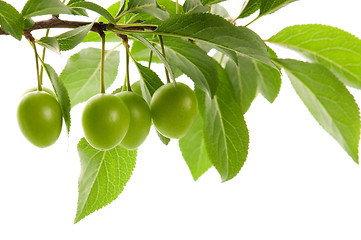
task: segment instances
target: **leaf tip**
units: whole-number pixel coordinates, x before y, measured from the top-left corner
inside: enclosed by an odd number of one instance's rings
[[[83,212],[81,212],[77,211],[76,216],[75,216],[73,224],[76,224],[82,220],[87,216],[91,214],[92,213],[87,214],[83,214]]]
[[[79,216],[76,216],[74,220],[73,224],[77,224],[82,218],[79,218]]]
[[[224,183],[228,181],[229,180],[231,180],[227,177],[221,177],[221,183]]]
[[[357,165],[359,165],[359,159],[358,152],[356,155],[352,156],[352,158]]]

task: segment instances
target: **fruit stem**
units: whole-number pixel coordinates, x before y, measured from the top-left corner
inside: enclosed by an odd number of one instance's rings
[[[160,42],[162,50],[162,55],[163,53],[164,58],[166,58],[166,56],[164,44],[163,39],[161,35],[158,35]],[[170,80],[169,73],[166,67],[165,66],[165,71],[167,80],[167,84],[168,83],[172,82]]]
[[[35,41],[31,41],[29,40],[34,50],[35,55],[36,71],[37,75],[38,87],[38,91],[42,91],[42,84],[39,73],[39,68],[38,55],[36,47]]]
[[[129,55],[130,55],[129,51],[129,47],[128,40],[127,38],[123,38],[123,43],[125,47],[126,53],[126,73],[125,80],[126,78],[127,89],[128,91],[132,91],[130,83],[129,70]]]
[[[101,59],[101,93],[105,93],[105,89],[104,76],[104,71],[105,55],[105,35],[103,31],[102,30],[99,34],[101,38],[102,42]]]
[[[153,56],[153,52],[154,51],[150,50],[149,58],[148,67],[149,69],[151,66]]]
[[[45,66],[41,65],[40,73],[40,77],[41,83],[42,85],[43,79],[43,75],[44,67]],[[44,46],[42,54],[42,58],[41,58],[44,63],[45,59],[46,49]],[[49,35],[50,29],[48,28],[46,32],[45,38],[46,37],[50,36]]]
[[[176,0],[176,14],[179,14],[179,7],[178,0]]]

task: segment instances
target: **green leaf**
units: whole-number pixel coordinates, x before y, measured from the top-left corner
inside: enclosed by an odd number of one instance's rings
[[[184,13],[188,14],[191,13],[198,13],[205,12],[209,11],[210,7],[208,6],[203,6],[201,0],[186,0],[183,6]]]
[[[256,77],[258,84],[258,91],[271,103],[275,100],[279,93],[281,86],[281,75],[279,71],[269,66],[259,62],[253,61],[253,62],[255,66],[256,73]],[[272,49],[268,48],[270,55],[271,58],[277,58],[276,54]]]
[[[24,21],[24,29],[27,29],[32,27],[33,25],[34,27],[35,21],[34,23],[33,19],[29,18],[26,18]]]
[[[82,42],[84,38],[85,38],[92,28],[93,27],[93,23],[91,23],[66,32],[55,37],[59,44],[59,47],[61,51],[65,51],[73,49],[75,47]]]
[[[24,20],[23,18],[15,8],[11,5],[3,1],[0,1],[0,25],[2,30],[15,38],[19,40],[21,40],[23,34],[24,24]]]
[[[44,37],[37,41],[37,43],[46,48],[50,50],[55,52],[56,53],[60,54],[60,51],[59,44],[56,38],[54,37]]]
[[[215,15],[202,13],[195,14],[189,14],[172,16],[167,20],[162,22],[154,32],[154,33],[167,36],[184,37],[206,42],[212,44],[231,56],[234,57],[233,53],[237,53],[241,55],[246,56],[265,63],[273,67],[276,67],[270,61],[266,46],[259,36],[247,28],[243,27],[237,27],[232,24],[221,17]]]
[[[217,61],[224,69],[226,64],[230,58],[223,53],[218,51],[216,51],[216,53],[211,57],[216,61]]]
[[[168,145],[170,141],[170,138],[166,137],[163,135],[157,130],[156,131],[158,136],[161,141],[164,145]]]
[[[112,16],[116,16],[119,11],[121,7],[121,4],[119,0],[118,2],[117,2],[113,4],[109,7],[108,6],[107,10]],[[102,22],[106,23],[110,22],[107,19],[102,16],[100,18],[99,16],[98,22]]]
[[[298,25],[285,28],[274,36],[270,38],[269,42],[278,44],[285,47],[292,49],[300,53],[312,62],[316,62],[324,65],[329,69],[345,84],[355,88],[361,89],[361,40],[347,32],[333,27],[320,25],[308,24],[310,25]]]
[[[74,223],[76,223],[91,213],[105,206],[115,200],[123,190],[126,184],[129,180],[135,167],[137,153],[135,149],[130,151],[118,146],[108,151],[99,151],[90,146],[83,137],[78,144],[78,151],[81,163],[81,172],[78,184],[79,192],[77,212]]]
[[[146,46],[140,42],[139,41],[135,41],[132,43],[131,52],[131,53],[133,57],[136,61],[144,61],[148,63],[151,50]],[[159,59],[158,57],[153,55],[152,58],[152,62],[155,63],[162,63]]]
[[[221,66],[217,65],[220,82],[216,96],[212,99],[208,97],[205,97],[204,137],[208,155],[211,162],[214,165],[221,176],[223,182],[231,179],[236,176],[242,167],[246,159],[248,152],[249,139],[248,130],[243,115],[242,110],[238,102],[233,96],[232,86],[226,72]],[[201,107],[203,103],[201,102]]]
[[[203,120],[205,120],[205,111],[206,93],[195,86],[194,91],[197,99],[198,107],[199,112]]]
[[[73,8],[69,7],[71,8],[74,15],[79,15],[88,17],[88,15],[85,9],[77,8]],[[74,3],[79,2],[84,2],[84,0],[70,0],[67,5],[68,6]]]
[[[139,62],[147,62],[149,65],[149,59],[151,51],[149,48],[140,42],[139,41],[135,41],[132,43],[131,52],[133,59]],[[179,76],[183,75],[183,72],[176,66],[172,65],[171,67],[175,78],[179,77]],[[157,56],[153,54],[152,57],[152,63],[162,63],[162,62]],[[154,44],[155,41],[158,45],[158,41],[157,41],[153,39],[151,40]]]
[[[163,85],[164,85],[162,81],[160,79],[158,75],[149,68],[144,66],[138,62],[133,58],[135,64],[140,74],[141,80],[140,79],[140,84],[142,91],[142,95],[146,101],[150,104],[151,98],[156,90]]]
[[[328,69],[321,65],[316,63],[309,63],[288,59],[278,59],[277,61],[285,70],[290,79],[293,86],[297,93],[313,116],[318,122],[344,149],[353,159],[358,164],[358,146],[360,138],[360,116],[359,109],[353,97],[346,88]]]
[[[271,14],[291,3],[298,0],[250,0],[246,2],[245,3],[241,12],[241,13],[236,19],[248,17],[249,16],[258,10],[260,10],[259,16],[256,19],[268,14]]]
[[[44,37],[40,39],[37,43],[57,53],[59,53],[59,51],[65,51],[70,50],[77,46],[77,45],[83,41],[83,40],[87,35],[91,29],[93,25],[93,23],[91,24],[85,25],[69,31],[54,37]]]
[[[101,42],[101,38],[100,38],[98,33],[94,32],[89,32],[87,36],[83,39],[83,42]],[[109,7],[107,10],[112,16],[115,16],[118,12],[121,6],[121,3],[118,1]],[[107,42],[119,42],[120,40],[120,38],[113,33],[108,31],[105,32]],[[98,20],[98,22],[110,23],[109,22],[105,17],[100,16]]]
[[[198,113],[196,118],[192,126],[184,137],[179,140],[179,145],[182,155],[188,166],[195,181],[207,171],[212,165],[208,157],[204,139],[204,135],[203,131],[204,127],[203,120],[200,114]]]
[[[83,42],[101,42],[101,39],[98,33],[94,32],[89,32],[87,36],[83,39]],[[105,32],[106,40],[106,42],[119,42],[122,40],[112,32]]]
[[[218,84],[218,78],[217,69],[215,64],[212,58],[207,55],[208,54],[196,45],[178,38],[168,37],[164,39],[164,43],[166,50],[166,54],[168,62],[173,66],[177,67],[191,79],[198,87],[207,92],[213,97],[216,92]]]
[[[67,128],[67,132],[70,133],[71,118],[70,114],[71,106],[70,100],[67,89],[66,88],[56,72],[55,71],[49,64],[43,63],[44,68],[51,82],[60,105],[65,123]]]
[[[227,0],[202,0],[202,4],[205,5],[211,5],[225,1]]]
[[[137,13],[144,13],[149,14],[161,20],[165,20],[169,17],[169,13],[160,8],[156,0],[132,0],[128,2],[128,12]]]
[[[76,2],[69,5],[69,7],[74,8],[82,8],[90,10],[95,12],[99,14],[109,21],[110,23],[115,24],[116,24],[116,22],[112,15],[105,9],[102,7],[94,3],[85,1],[78,1],[80,2]]]
[[[242,18],[248,17],[249,16],[255,12],[260,9],[262,0],[249,0],[244,3],[244,4],[240,14],[237,18],[237,19]]]
[[[172,15],[176,14],[176,2],[175,2],[171,0],[157,0],[158,4]],[[178,8],[179,14],[183,13],[183,6],[179,4],[178,3]]]
[[[72,107],[79,103],[84,102],[94,95],[100,92],[100,81],[101,59],[101,50],[94,48],[86,48],[70,57],[65,67],[60,76],[68,90],[71,101]],[[119,52],[117,51],[110,50],[105,52],[105,69],[104,73],[105,77],[105,85],[107,89],[114,81],[117,75],[119,60]]]
[[[121,0],[119,1],[120,3],[120,7],[118,13],[117,12],[116,17],[120,17],[119,16],[126,11],[128,6],[129,0]]]
[[[233,88],[235,97],[239,100],[239,103],[244,113],[246,113],[259,91],[271,104],[275,99],[280,91],[281,83],[281,76],[279,71],[265,64],[243,56],[238,56],[237,62],[235,62],[230,59],[226,62],[226,66],[225,68],[231,81]],[[272,58],[277,58],[277,57],[273,50],[269,49],[270,54]]]
[[[211,6],[211,12],[212,14],[220,16],[228,21],[231,21],[232,19],[232,18],[226,9],[222,6],[218,4],[216,4]]]
[[[175,82],[175,79],[173,71],[170,65],[167,60],[160,51],[156,48],[146,39],[141,36],[134,34],[129,34],[127,35],[137,40],[142,43],[146,46],[153,51],[153,52],[162,62],[169,73],[169,75],[172,81]]]
[[[72,14],[72,10],[68,7],[63,4],[60,0],[28,0],[24,7],[22,11],[22,16],[25,18],[29,18],[35,16],[45,15],[50,14],[54,15],[63,14]]]
[[[238,56],[238,60],[236,63],[232,60],[227,61],[225,69],[228,74],[229,78],[231,81],[233,90],[233,94],[239,102],[240,109],[242,109],[242,114],[246,113],[257,94],[257,72],[254,65],[253,61],[249,58],[241,56]]]
[[[297,1],[298,0],[261,0],[262,2],[260,8],[260,12],[259,16],[263,16],[269,14],[271,14],[280,9],[284,7],[290,3]]]
[[[123,85],[122,87],[116,89],[111,93],[114,95],[123,91]]]
[[[140,82],[142,93],[143,98],[147,101],[149,105],[151,101],[151,98],[156,90],[163,85],[165,85],[163,83],[155,72],[153,72],[150,68],[146,67],[139,63],[133,58],[135,64],[140,74],[141,79]],[[157,132],[158,136],[162,142],[163,144],[168,145],[170,141],[170,139],[161,134],[158,130]]]

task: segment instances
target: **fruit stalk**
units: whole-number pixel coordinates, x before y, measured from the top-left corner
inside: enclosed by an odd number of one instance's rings
[[[157,36],[159,37],[160,43],[162,49],[162,53],[165,59],[166,57],[166,56],[164,44],[163,39],[161,35]],[[165,68],[165,72],[167,80],[167,84],[168,83],[172,82],[170,80],[169,73],[166,67]]]
[[[151,49],[150,52],[148,64],[148,68],[152,67],[151,66],[153,56],[153,52]]]
[[[179,7],[178,0],[176,0],[176,14],[179,14]]]
[[[105,93],[105,89],[104,76],[104,71],[105,55],[105,36],[104,32],[100,32],[99,34],[101,38],[102,42],[101,59],[101,91],[99,92],[104,93]]]
[[[44,67],[45,66],[41,65],[40,74],[40,78],[42,84],[43,81],[43,77]],[[45,60],[46,49],[44,46],[42,54],[42,62],[46,61]],[[49,35],[50,29],[47,29],[45,37],[48,37]]]
[[[39,72],[39,68],[38,55],[36,47],[35,41],[29,40],[29,41],[33,48],[35,55],[36,70],[38,85],[38,91],[42,91],[42,83]]]
[[[127,89],[128,91],[132,91],[131,89],[129,69],[129,54],[130,56],[129,48],[128,39],[126,38],[127,39],[123,39],[123,43],[125,47],[126,51],[126,77]]]

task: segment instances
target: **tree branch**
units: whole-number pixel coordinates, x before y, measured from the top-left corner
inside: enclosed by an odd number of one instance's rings
[[[72,21],[62,20],[57,17],[59,16],[53,16],[53,17],[47,20],[40,21],[36,22],[33,26],[29,28],[24,30],[24,34],[25,36],[29,34],[31,32],[35,30],[55,28],[75,28],[93,23],[91,22],[76,21]],[[133,27],[132,24],[121,25],[116,25],[108,23],[96,22],[95,21],[91,30],[92,31],[98,33],[105,31],[112,31],[111,29],[125,30],[129,31],[134,30],[138,31],[141,30],[154,30],[157,28],[154,26],[145,26],[136,24],[135,23]],[[7,33],[0,28],[0,35],[8,35]]]

